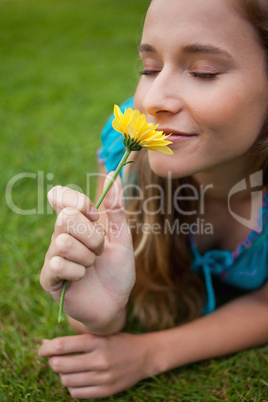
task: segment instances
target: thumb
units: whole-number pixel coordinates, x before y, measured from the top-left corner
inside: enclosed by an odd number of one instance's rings
[[[117,241],[121,243],[124,242],[128,242],[129,240],[130,233],[126,218],[124,193],[121,179],[119,175],[118,175],[105,197],[103,201],[103,205],[106,211],[108,219],[108,226],[107,230],[110,241],[116,242]],[[104,185],[104,190],[111,179],[114,172],[110,172],[107,176]]]

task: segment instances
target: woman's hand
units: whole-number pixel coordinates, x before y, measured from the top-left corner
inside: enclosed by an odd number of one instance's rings
[[[97,223],[98,215],[90,200],[85,195],[64,187],[54,187],[48,195],[49,201],[58,214],[54,232],[41,274],[40,282],[45,291],[50,294],[59,304],[64,279],[69,281],[65,297],[64,310],[69,316],[82,323],[89,329],[94,331],[106,326],[123,311],[135,281],[135,265],[131,234],[125,217],[123,192],[120,178],[118,177],[104,199],[103,204],[108,220],[108,225],[105,232],[102,226]]]
[[[52,340],[45,340],[39,350],[40,357],[49,357],[49,364],[54,371],[60,375],[63,386],[67,387],[72,397],[77,399],[96,398],[104,398],[119,392],[128,388],[150,375],[148,364],[149,360],[147,355],[149,342],[148,335],[135,335],[124,333],[103,337],[94,335],[87,334],[56,338]]]

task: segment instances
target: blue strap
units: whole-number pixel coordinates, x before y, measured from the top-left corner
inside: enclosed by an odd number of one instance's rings
[[[204,263],[203,267],[203,271],[205,279],[206,288],[207,292],[207,300],[205,304],[203,309],[203,313],[204,315],[210,313],[215,310],[216,306],[216,302],[214,289],[213,287],[210,269],[208,265]]]
[[[206,289],[207,293],[207,299],[203,310],[203,314],[208,314],[215,310],[216,306],[216,302],[215,293],[213,286],[212,275],[216,275],[218,276],[223,273],[225,268],[233,263],[233,259],[232,254],[230,251],[221,250],[220,252],[216,250],[212,250],[207,252],[202,256],[199,252],[195,245],[192,245],[192,250],[194,257],[191,267],[192,271],[198,274],[203,273],[205,280]]]

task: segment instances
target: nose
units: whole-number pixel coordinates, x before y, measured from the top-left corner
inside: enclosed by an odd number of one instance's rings
[[[158,73],[156,77],[152,78],[148,78],[148,80],[152,80],[148,83],[147,89],[142,105],[144,110],[149,114],[154,116],[162,114],[175,114],[180,112],[183,108],[184,104],[182,96],[182,92],[180,92],[179,77],[167,70],[163,69],[162,71]]]

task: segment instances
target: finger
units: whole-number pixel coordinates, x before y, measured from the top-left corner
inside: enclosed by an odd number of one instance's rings
[[[102,226],[97,223],[93,223],[78,210],[70,208],[63,208],[60,212],[56,221],[55,225],[54,238],[55,238],[62,233],[67,233],[69,234],[78,240],[97,255],[101,254],[104,243],[104,236],[105,232]]]
[[[81,372],[68,374],[60,374],[60,378],[63,386],[68,387],[90,387],[107,383],[109,379],[107,373],[108,372],[106,372],[85,371]]]
[[[97,386],[81,387],[69,387],[68,390],[72,397],[72,398],[79,399],[88,399],[101,398],[105,398],[109,397],[115,393],[122,390],[123,389],[115,390],[110,386],[100,385],[95,385]]]
[[[59,186],[55,186],[47,193],[48,200],[50,204],[58,214],[62,209],[67,207],[78,210],[81,212],[91,220],[93,221],[97,221],[99,217],[99,214],[90,199],[85,195],[79,192],[74,190],[67,187]]]
[[[90,351],[86,353],[79,354],[77,355],[55,356],[49,358],[49,364],[53,371],[57,373],[65,374],[78,373],[90,371],[95,371],[99,372],[103,371],[101,366],[100,366],[95,356],[94,358],[90,355]]]
[[[55,338],[51,340],[44,340],[38,352],[41,357],[48,357],[58,355],[63,355],[75,353],[89,352],[94,349],[96,342],[98,338],[94,335],[88,333],[86,334],[78,335],[61,337]]]
[[[103,204],[106,210],[107,215],[108,219],[108,229],[109,239],[114,242],[118,242],[121,244],[126,244],[129,242],[130,234],[129,228],[127,223],[125,211],[125,202],[123,189],[121,180],[119,174],[104,199]],[[113,172],[110,172],[106,179],[104,184],[104,188],[106,187],[110,180],[112,176]]]
[[[50,260],[46,262],[41,272],[40,282],[45,291],[51,292],[55,286],[59,284],[59,281],[63,280],[72,281],[79,281],[85,276],[86,272],[86,268],[82,265],[69,261],[62,257],[58,256],[53,256]]]
[[[59,256],[64,258],[68,260],[87,267],[91,266],[95,261],[95,254],[87,247],[82,243],[68,233],[62,233],[57,236],[52,244],[50,252],[51,256]]]

